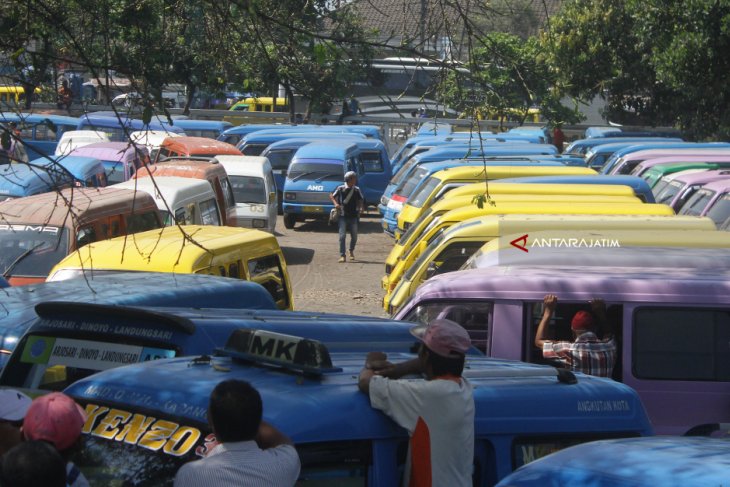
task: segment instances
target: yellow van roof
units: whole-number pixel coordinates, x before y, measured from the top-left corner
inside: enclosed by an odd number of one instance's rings
[[[65,268],[87,269],[193,273],[207,268],[213,255],[218,255],[236,251],[239,247],[255,245],[257,251],[271,250],[275,251],[279,250],[278,242],[274,236],[266,232],[245,228],[193,225],[186,225],[181,227],[193,241],[186,240],[178,227],[174,226],[129,235],[126,239],[122,237],[92,243],[83,247],[65,258],[51,271],[51,276],[55,271]]]
[[[543,184],[539,185],[520,183],[509,183],[498,181],[489,181],[488,186],[483,182],[471,183],[453,189],[444,195],[444,199],[460,196],[489,193],[502,194],[566,194],[577,195],[636,196],[633,190],[630,186],[603,184]]]
[[[441,179],[442,181],[453,180],[475,180],[484,179],[486,170],[486,175],[488,180],[497,179],[536,176],[565,175],[597,175],[596,171],[590,168],[574,166],[485,166],[487,167],[470,165],[468,166],[453,166],[433,173],[430,177]]]

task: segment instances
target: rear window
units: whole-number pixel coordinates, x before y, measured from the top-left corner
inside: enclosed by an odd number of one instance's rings
[[[234,198],[236,203],[266,204],[267,200],[266,190],[264,180],[263,178],[246,176],[229,176],[233,188]]]
[[[379,173],[384,171],[383,162],[381,152],[377,151],[368,151],[360,153],[360,157],[362,164],[363,169],[365,173]]]
[[[60,227],[38,225],[8,224],[0,224],[0,268],[3,274],[10,275],[43,277],[48,275],[52,268],[68,254],[68,244],[67,229]]]

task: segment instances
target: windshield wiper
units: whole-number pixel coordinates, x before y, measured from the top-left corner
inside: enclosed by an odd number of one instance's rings
[[[5,270],[2,274],[4,278],[7,278],[12,270],[24,259],[31,254],[37,249],[45,244],[45,242],[42,242],[28,249],[22,253],[15,259],[13,261]]]
[[[333,177],[331,176],[337,177],[340,179],[344,178],[343,177],[336,173],[328,173],[316,179],[315,178],[315,182],[320,182],[324,179],[328,177]]]
[[[291,173],[290,176],[292,180],[292,181],[296,181],[302,178],[311,174],[316,173],[316,171],[308,171],[310,172],[305,172],[301,174],[291,177]]]

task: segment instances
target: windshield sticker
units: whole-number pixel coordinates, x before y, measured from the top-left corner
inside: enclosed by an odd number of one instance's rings
[[[9,231],[16,232],[23,231],[43,233],[48,233],[53,235],[57,235],[61,229],[59,227],[55,227],[39,225],[9,224],[0,224],[0,231]]]
[[[117,325],[112,325],[105,323],[82,322],[63,320],[50,320],[44,319],[40,321],[39,326],[77,331],[122,335],[168,341],[172,340],[174,332],[147,327],[141,327]]]
[[[103,370],[137,362],[174,357],[175,351],[156,348],[61,338],[37,336],[29,336],[21,356],[21,362],[36,364],[45,364],[49,366],[59,365],[94,370]]]
[[[195,427],[182,426],[178,423],[160,419],[154,417],[130,412],[120,409],[104,407],[93,404],[88,404],[85,409],[88,417],[82,432],[89,435],[138,446],[154,451],[161,451],[166,454],[179,457],[184,455],[191,451],[201,437],[201,431]]]

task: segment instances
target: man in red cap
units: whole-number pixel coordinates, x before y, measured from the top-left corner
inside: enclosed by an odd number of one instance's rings
[[[611,377],[616,360],[617,352],[616,344],[612,333],[608,333],[600,340],[596,334],[597,328],[596,318],[604,324],[608,325],[605,309],[605,303],[600,299],[594,299],[590,302],[593,313],[581,310],[574,315],[571,322],[571,327],[574,337],[574,342],[560,341],[553,341],[545,339],[546,328],[554,313],[558,300],[556,295],[546,295],[543,300],[544,304],[543,316],[537,330],[534,345],[542,350],[544,359],[556,359],[572,370],[595,376]]]
[[[67,484],[71,487],[87,487],[89,483],[80,471],[70,460],[73,453],[80,447],[82,430],[87,418],[85,411],[70,397],[60,392],[55,392],[35,398],[26,413],[23,423],[23,434],[26,440],[40,440],[45,441],[53,445],[67,463]]]
[[[390,364],[383,352],[370,352],[358,381],[359,389],[368,394],[373,407],[382,411],[409,432],[410,438],[404,480],[405,486],[445,486],[464,487],[472,485],[472,470],[474,439],[474,420],[475,410],[472,387],[462,375],[466,353],[471,345],[469,334],[458,324],[450,320],[438,319],[427,325],[414,327],[410,332],[422,342],[416,359],[398,364]],[[422,378],[411,380],[391,380],[418,373]]]

